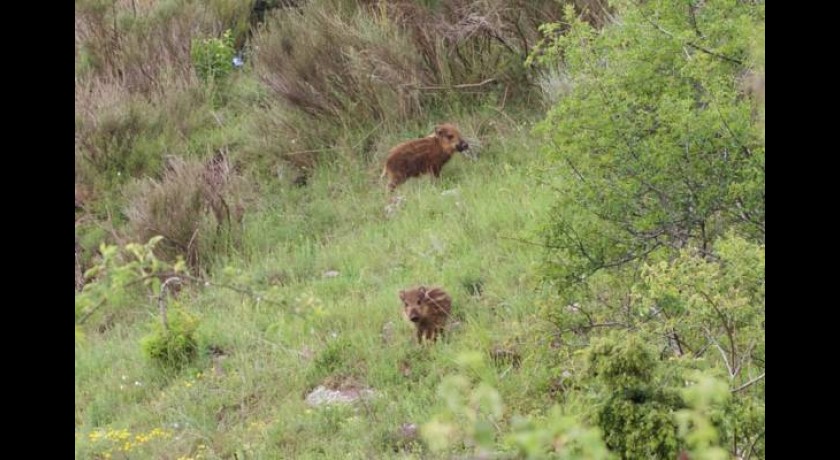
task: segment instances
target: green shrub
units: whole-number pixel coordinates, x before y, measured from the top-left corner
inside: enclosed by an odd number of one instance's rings
[[[152,327],[153,331],[141,340],[141,347],[145,356],[158,366],[167,369],[179,369],[191,363],[197,357],[198,345],[196,337],[196,330],[199,323],[197,319],[180,308],[170,308],[166,313],[166,322],[155,321]]]
[[[614,458],[604,443],[600,430],[584,426],[577,417],[564,413],[560,406],[553,406],[545,415],[531,416],[514,415],[508,420],[505,414],[507,409],[498,390],[482,379],[470,378],[468,374],[487,376],[487,367],[480,353],[466,352],[456,358],[462,368],[460,373],[446,376],[441,381],[437,393],[441,408],[432,419],[421,427],[422,438],[434,453],[459,452],[471,449],[479,456],[494,456],[500,447],[513,447],[528,458],[538,458],[605,459]]]
[[[691,10],[663,0],[623,8],[621,23],[598,32],[579,20],[566,33],[557,37],[542,60],[563,58],[562,66],[572,89],[550,112],[537,131],[549,140],[544,152],[556,161],[558,198],[545,237],[561,264],[549,262],[550,276],[568,286],[597,271],[623,265],[661,252],[691,246],[708,252],[713,242],[730,228],[757,242],[764,239],[764,143],[754,126],[752,101],[743,94],[737,77],[747,70],[753,30],[764,21],[764,6],[760,3],[720,3]],[[715,44],[714,50],[699,44],[693,23],[707,36],[703,43]]]
[[[588,350],[589,375],[601,387],[594,405],[595,420],[605,435],[604,440],[611,451],[619,453],[622,458],[674,459],[679,452],[677,425],[672,412],[683,408],[684,404],[678,394],[654,378],[659,367],[652,352],[636,336],[627,338],[613,338],[597,340]]]
[[[99,251],[102,257],[91,268],[84,273],[86,283],[81,292],[77,293],[75,298],[76,320],[90,315],[102,306],[113,309],[125,308],[142,295],[155,295],[160,285],[160,281],[156,275],[163,273],[178,273],[183,271],[185,267],[183,261],[179,260],[172,265],[158,259],[154,254],[154,250],[164,237],[154,236],[146,244],[129,243],[122,247],[102,244]]]
[[[544,304],[544,314],[555,327],[553,339],[574,349],[588,349],[593,380],[588,382],[600,408],[595,415],[609,448],[628,458],[673,458],[686,443],[679,434],[674,414],[685,407],[673,377],[689,369],[701,370],[706,376],[727,376],[732,390],[743,388],[725,408],[714,413],[721,445],[731,446],[730,455],[742,456],[746,445],[763,450],[765,277],[764,272],[765,204],[765,146],[762,117],[763,93],[744,84],[744,75],[763,75],[763,38],[765,11],[763,2],[721,2],[685,5],[660,0],[638,4],[617,3],[616,22],[600,31],[581,21],[547,26],[547,48],[532,59],[561,77],[564,88],[556,92],[557,102],[536,131],[546,139],[545,153],[552,161],[549,179],[557,194],[544,231],[546,245],[544,275],[557,294]],[[622,331],[609,339],[599,338],[616,330]],[[560,353],[574,360],[573,351]]]
[[[215,82],[224,79],[233,69],[233,60],[235,53],[233,36],[229,28],[218,38],[193,39],[191,50],[191,54],[192,60],[196,73],[203,82]]]
[[[130,243],[122,246],[102,244],[99,249],[100,257],[84,274],[83,286],[80,292],[75,293],[76,344],[83,344],[86,334],[84,326],[93,315],[106,316],[114,316],[133,306],[143,306],[149,297],[156,296],[160,288],[160,275],[164,273],[175,275],[183,272],[186,268],[184,262],[179,259],[173,264],[157,259],[153,251],[163,238],[156,235],[145,244]]]

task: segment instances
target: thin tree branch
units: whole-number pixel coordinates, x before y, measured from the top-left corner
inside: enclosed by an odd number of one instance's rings
[[[714,345],[720,353],[723,359],[728,372],[732,379],[735,375],[731,366],[726,353],[708,329],[706,329],[707,337]]]
[[[698,6],[691,1],[688,2],[688,7],[690,22],[698,38],[705,38],[699,28],[696,17],[696,11]]]
[[[248,288],[228,284],[211,282],[194,276],[183,273],[163,272],[156,272],[141,277],[126,284],[128,286],[139,283],[152,278],[169,277],[174,277],[193,282],[209,287],[209,286],[222,288],[246,295],[252,298],[258,302],[266,302],[264,303],[280,306],[285,306],[284,303],[267,299],[257,292]]]
[[[754,378],[742,385],[737,388],[731,390],[732,394],[743,390],[751,386],[759,381],[764,379],[765,377],[765,373],[762,373],[762,374]]]
[[[81,317],[79,319],[76,323],[77,325],[81,325],[95,312],[105,303],[105,299],[103,298],[99,303],[90,309]]]
[[[707,54],[732,63],[743,65],[743,62],[739,60],[719,53],[692,42],[688,42],[683,44],[685,45]],[[658,24],[651,20],[648,16],[643,14],[644,19],[655,27],[659,31],[673,39],[677,40],[674,34],[665,29]]]
[[[708,302],[720,319],[723,326],[727,334],[728,339],[730,343],[730,353],[731,363],[735,368],[730,368],[730,372],[733,377],[737,372],[737,368],[740,367],[736,361],[737,359],[737,350],[734,335],[735,333],[726,316],[719,308],[717,304],[711,298],[707,293],[701,290],[698,290],[699,294]]]
[[[752,457],[754,450],[756,444],[757,444],[758,440],[764,437],[765,432],[763,429],[762,431],[753,441],[750,446],[750,448],[747,454],[747,459],[745,460],[749,460]]]
[[[185,274],[179,274],[178,277],[202,284],[205,286],[209,286],[218,287],[231,290],[248,296],[259,302],[281,306],[285,305],[284,303],[267,299],[258,293],[250,289],[228,284],[211,282],[200,278]]]
[[[560,246],[554,246],[530,241],[512,237],[503,236],[499,236],[498,238],[508,240],[539,247],[550,249],[560,249]]]
[[[162,284],[160,289],[160,293],[158,297],[158,304],[161,316],[161,320],[165,331],[168,332],[169,328],[167,313],[166,296],[167,291],[170,283],[181,284],[180,278],[176,276],[171,276],[165,280]]]
[[[673,339],[677,346],[678,356],[683,356],[684,354],[682,343],[679,337],[679,336],[674,329],[672,329],[671,336],[672,340]]]
[[[602,327],[619,327],[630,328],[629,324],[618,322],[607,322],[603,323],[600,323],[567,328],[559,331],[559,333],[572,332],[578,332],[582,330],[587,330]]]
[[[452,85],[434,85],[424,86],[409,84],[401,85],[407,87],[412,87],[413,89],[426,90],[440,90],[459,89],[479,87],[498,81],[494,78],[490,78],[478,83],[472,83]]]

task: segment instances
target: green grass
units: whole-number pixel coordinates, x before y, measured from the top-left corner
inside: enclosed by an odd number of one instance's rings
[[[526,125],[493,139],[481,139],[486,146],[477,162],[459,155],[449,163],[438,181],[425,177],[407,182],[396,193],[404,198],[397,212],[388,217],[384,183],[372,169],[343,165],[317,170],[306,188],[278,187],[263,198],[263,210],[246,218],[241,254],[215,266],[213,282],[245,287],[259,293],[260,300],[216,285],[185,291],[178,303],[200,318],[199,341],[203,350],[212,345],[224,349],[220,372],[214,371],[212,359],[205,350],[194,367],[177,373],[158,371],[141,353],[139,343],[156,319],[154,302],[138,306],[105,333],[88,332],[85,344],[76,347],[76,457],[90,459],[109,451],[113,458],[143,456],[153,458],[373,458],[419,455],[425,447],[416,443],[413,453],[394,450],[401,423],[426,423],[441,406],[436,390],[443,377],[459,370],[455,358],[465,351],[478,351],[486,356],[494,347],[518,344],[523,363],[517,370],[502,364],[481,376],[500,391],[511,413],[527,413],[548,403],[537,389],[549,377],[536,358],[536,270],[541,248],[521,241],[532,240],[552,194],[535,179],[542,162]],[[413,327],[402,318],[397,290],[420,283],[443,286],[453,296],[453,330],[441,343],[420,347],[414,340]],[[378,396],[364,404],[334,408],[309,408],[304,395],[327,379],[355,381],[373,389]],[[128,445],[108,430],[126,429],[136,442],[156,428],[164,429],[164,435]],[[325,277],[327,270],[336,270],[339,276]]]

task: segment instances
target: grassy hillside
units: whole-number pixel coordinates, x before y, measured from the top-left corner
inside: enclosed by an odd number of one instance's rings
[[[398,440],[394,435],[403,423],[423,423],[440,409],[436,392],[442,377],[458,371],[457,358],[464,351],[483,351],[489,363],[493,350],[501,349],[522,354],[519,369],[503,362],[496,372],[485,372],[502,396],[519,410],[542,405],[540,389],[549,383],[545,367],[527,344],[537,341],[536,267],[540,247],[530,243],[540,222],[538,211],[548,204],[551,193],[537,178],[542,163],[527,123],[511,126],[505,121],[504,136],[486,140],[477,161],[459,155],[448,164],[439,182],[425,178],[409,182],[397,192],[403,199],[391,213],[383,182],[366,170],[319,169],[306,189],[287,189],[265,198],[265,210],[244,223],[245,256],[216,269],[221,282],[252,289],[265,299],[258,299],[221,287],[207,287],[182,295],[177,302],[200,317],[200,343],[221,348],[225,355],[215,373],[211,357],[205,354],[194,367],[174,377],[159,373],[145,361],[137,344],[156,314],[154,303],[121,313],[126,317],[102,335],[93,335],[76,353],[77,457],[117,449],[123,444],[92,440],[103,426],[127,426],[135,436],[160,428],[173,437],[136,447],[145,455],[163,459],[175,452],[189,456],[203,446],[205,458],[228,458],[239,451],[262,458],[288,458],[293,456],[378,457],[391,453]],[[455,326],[448,338],[434,347],[416,345],[412,325],[403,319],[397,290],[422,283],[444,286],[453,296]],[[363,407],[314,410],[304,402],[305,394],[324,382],[345,382],[374,389],[376,396]],[[458,120],[468,126],[469,117]]]

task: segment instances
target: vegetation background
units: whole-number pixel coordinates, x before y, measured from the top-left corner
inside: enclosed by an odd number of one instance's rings
[[[96,459],[409,458],[752,459],[765,457],[765,209],[765,2],[745,0],[405,0],[75,0],[75,457]],[[473,148],[447,164],[440,179],[412,179],[389,196],[378,173],[391,145],[427,134],[443,120],[456,123]],[[397,291],[416,284],[441,285],[453,296],[453,317],[445,340],[420,347],[402,313]],[[317,392],[364,396],[349,404],[312,404]]]

